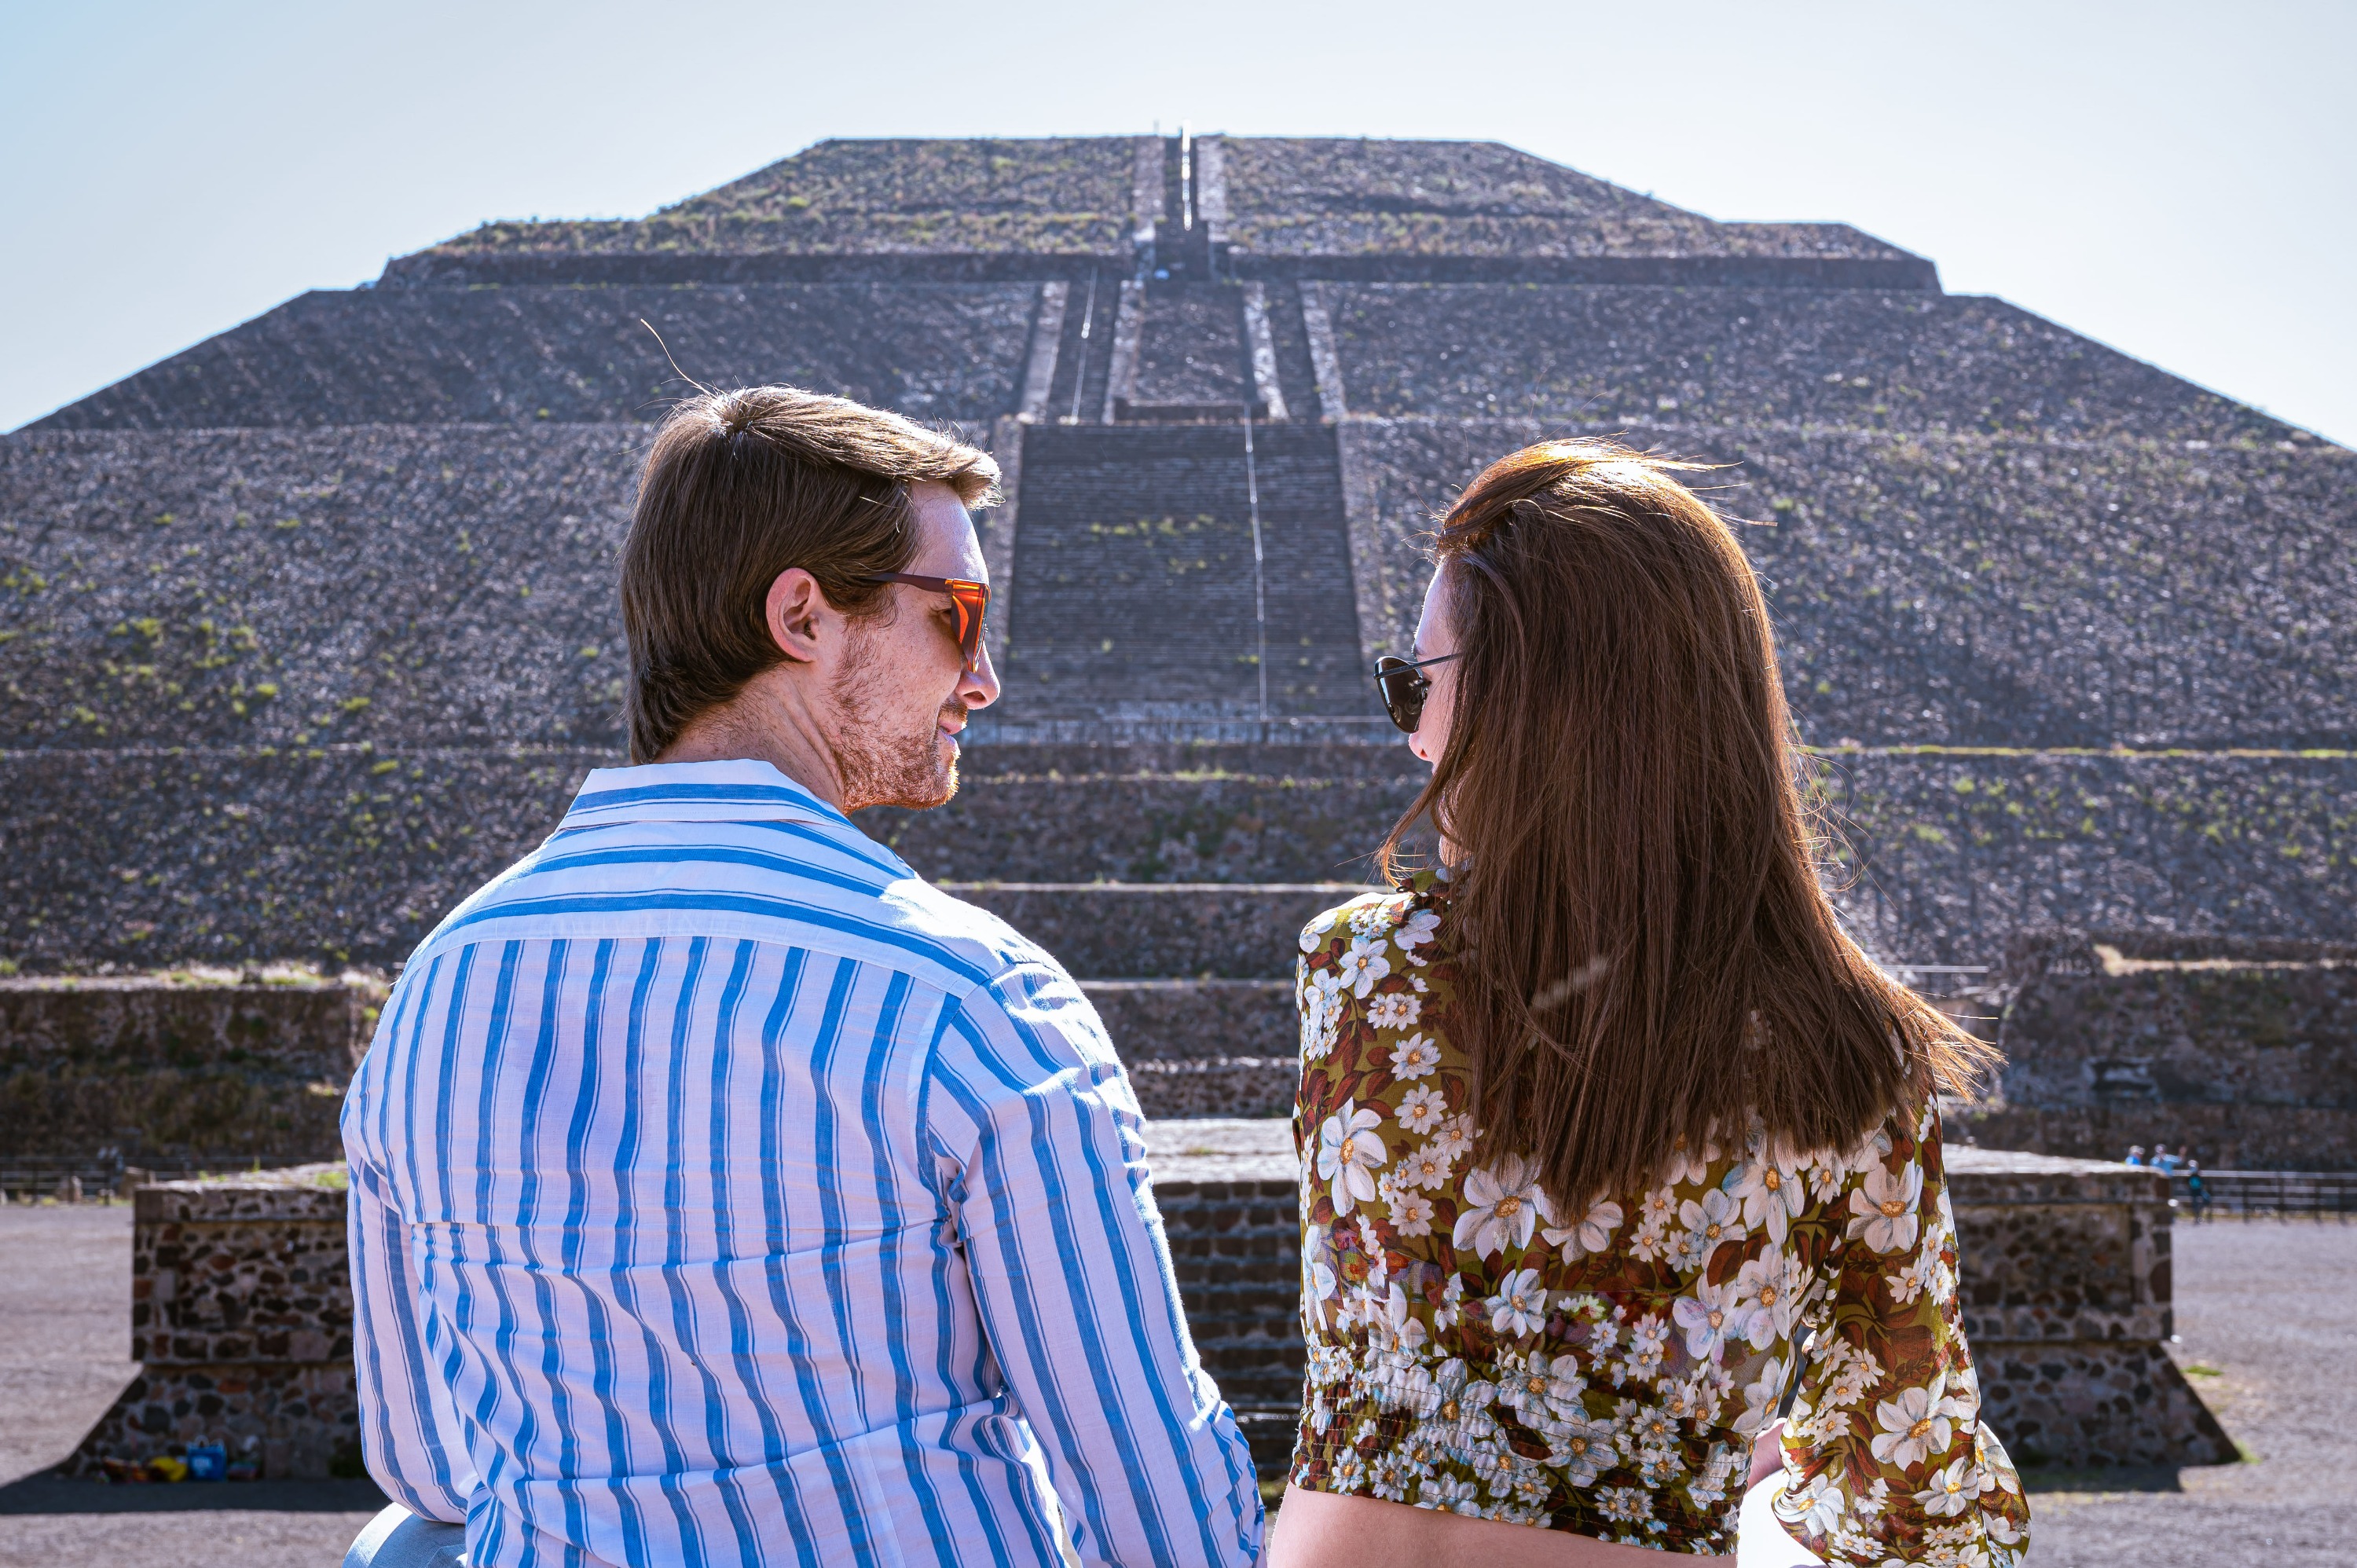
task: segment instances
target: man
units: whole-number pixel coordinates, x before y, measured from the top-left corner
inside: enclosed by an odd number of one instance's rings
[[[1135,1100],[1095,1014],[1060,966],[998,920],[930,886],[847,819],[872,805],[939,806],[954,793],[958,731],[999,692],[981,631],[987,575],[964,506],[985,502],[997,472],[986,455],[884,413],[780,386],[699,397],[676,410],[651,446],[621,568],[631,768],[594,771],[552,838],[454,911],[406,965],[345,1106],[363,1447],[373,1477],[414,1513],[465,1525],[473,1564],[728,1563],[1250,1563],[1259,1552],[1262,1511],[1246,1447],[1189,1341],[1147,1179]]]

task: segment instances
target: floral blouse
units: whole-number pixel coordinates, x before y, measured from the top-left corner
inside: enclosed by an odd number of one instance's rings
[[[1441,935],[1446,887],[1427,875],[1402,893],[1369,895],[1316,918],[1304,929],[1297,984],[1304,1061],[1294,1129],[1302,1167],[1303,1316],[1309,1356],[1292,1483],[1692,1554],[1730,1552],[1753,1440],[1799,1380],[1783,1442],[1786,1485],[1777,1510],[1796,1538],[1832,1563],[2015,1565],[2028,1552],[2028,1504],[2004,1447],[1978,1421],[1979,1389],[1958,1318],[1955,1237],[1934,1107],[1909,1106],[1857,1149],[1791,1155],[1753,1133],[1681,1154],[1658,1186],[1558,1213],[1521,1156],[1489,1155],[1467,1106],[1468,1066],[1447,1038],[1453,972]]]

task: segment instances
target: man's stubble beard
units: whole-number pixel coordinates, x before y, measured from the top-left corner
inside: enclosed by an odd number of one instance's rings
[[[953,699],[920,720],[921,728],[894,732],[888,694],[889,677],[876,656],[874,638],[855,632],[842,669],[829,693],[841,726],[834,741],[835,763],[846,813],[879,804],[925,810],[943,805],[954,796],[958,784],[955,746],[946,746],[938,727],[943,714],[962,721],[969,710]]]

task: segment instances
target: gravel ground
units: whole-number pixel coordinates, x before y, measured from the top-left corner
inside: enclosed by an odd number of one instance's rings
[[[383,1498],[368,1482],[283,1482],[249,1485],[115,1487],[40,1473],[68,1455],[137,1370],[127,1359],[131,1214],[129,1205],[0,1208],[0,1568],[330,1568]]]
[[[2033,1478],[2033,1568],[2147,1568],[2179,1563],[2211,1568],[2344,1568],[2357,1557],[2357,1224],[2222,1220],[2177,1229],[2178,1361],[2256,1462],[2177,1471],[2050,1474]],[[36,1474],[66,1455],[135,1371],[125,1360],[130,1214],[126,1206],[0,1209],[0,1568],[328,1568],[382,1500],[368,1482],[264,1483],[252,1486],[115,1488]]]
[[[2222,1220],[2175,1228],[2178,1362],[2255,1463],[2168,1471],[2041,1477],[2032,1483],[2033,1568],[2146,1568],[2181,1563],[2211,1568],[2345,1568],[2357,1561],[2357,1225],[2337,1222]]]

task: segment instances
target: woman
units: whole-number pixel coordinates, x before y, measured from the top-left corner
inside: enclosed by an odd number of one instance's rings
[[[1740,1506],[1743,1562],[2016,1563],[2027,1549],[2027,1508],[2010,1461],[1977,1419],[1978,1388],[1957,1317],[1955,1261],[1933,1092],[1969,1081],[1982,1048],[1875,967],[1842,931],[1817,880],[1764,601],[1730,530],[1658,461],[1605,442],[1554,441],[1514,453],[1482,474],[1442,522],[1413,662],[1384,661],[1384,698],[1433,776],[1379,855],[1399,892],[1360,897],[1306,928],[1298,981],[1304,1058],[1295,1131],[1304,1166],[1305,1412],[1271,1556],[1279,1566],[1638,1563],[1640,1547],[1710,1557],[1734,1551]],[[1421,822],[1437,831],[1438,867],[1403,876],[1403,835]]]

